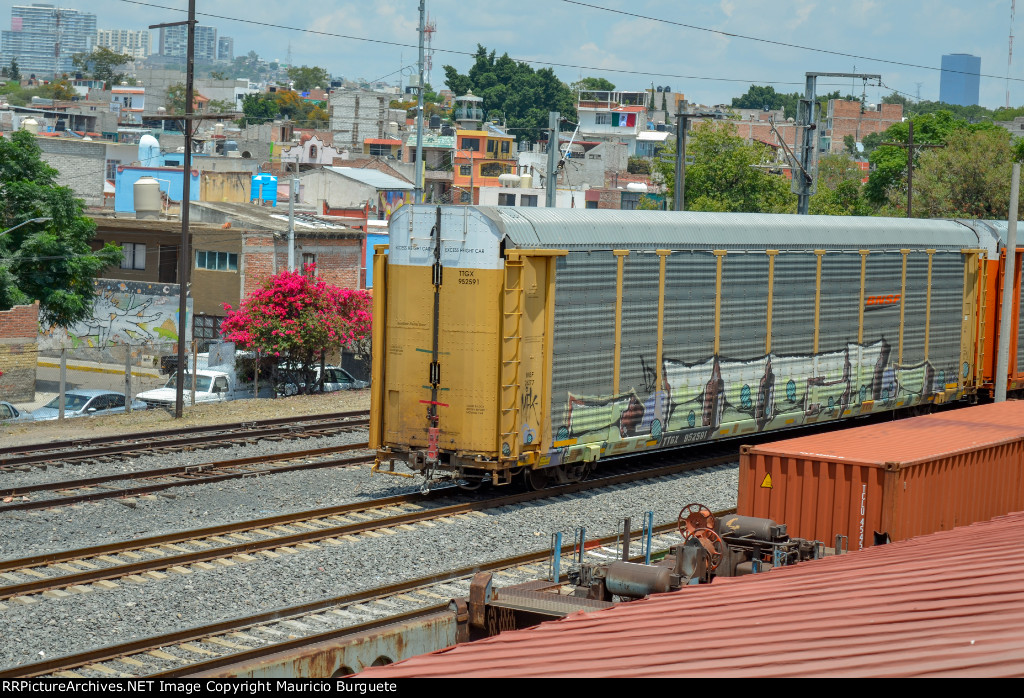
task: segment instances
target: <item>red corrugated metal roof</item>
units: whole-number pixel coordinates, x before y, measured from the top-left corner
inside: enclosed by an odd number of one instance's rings
[[[368,138],[364,140],[364,143],[369,144],[397,145],[401,145],[402,141],[397,139],[388,139]]]
[[[892,676],[963,677],[1024,676],[1024,577],[1019,571],[1024,561],[1024,512],[991,521],[751,576],[725,579],[590,613],[575,613],[561,620],[417,657],[390,666],[367,668],[360,677],[597,677],[616,676],[811,677],[869,677]]]
[[[1008,401],[961,409],[949,410],[927,416],[778,441],[753,448],[758,453],[788,455],[798,457],[803,454],[819,459],[826,458],[847,462],[883,465],[888,462],[910,463],[934,459],[938,456],[971,450],[1024,437],[1024,401]]]

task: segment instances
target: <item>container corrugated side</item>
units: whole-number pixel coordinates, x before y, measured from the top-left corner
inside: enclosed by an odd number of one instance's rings
[[[1024,509],[1024,404],[1009,402],[955,411],[741,449],[739,485],[737,510],[739,514],[769,518],[787,525],[790,536],[821,540],[832,546],[837,535],[846,536],[850,550],[874,545],[874,531],[887,533],[893,541],[955,527]]]

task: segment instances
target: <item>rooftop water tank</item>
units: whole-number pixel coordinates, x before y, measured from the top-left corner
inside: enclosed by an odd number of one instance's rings
[[[214,125],[214,135],[219,136],[223,136],[224,132],[224,123],[219,122]]]
[[[138,158],[140,166],[147,167],[158,167],[161,165],[160,156],[160,148],[159,143],[155,137],[149,134],[145,134],[140,138],[138,148]]]
[[[153,177],[144,176],[138,179],[133,186],[135,211],[137,219],[159,219],[162,212],[162,201],[159,182]]]
[[[533,175],[529,174],[525,174],[520,177],[520,187],[528,189],[533,188]]]
[[[647,184],[642,182],[631,182],[626,185],[626,190],[630,192],[647,192],[648,190]]]
[[[271,204],[271,206],[276,207],[277,199],[277,177],[265,173],[252,176],[251,193],[251,201],[260,201]]]
[[[504,187],[516,187],[520,186],[521,178],[519,175],[508,173],[499,175],[498,179],[499,181],[499,186]]]
[[[21,128],[37,136],[39,132],[39,122],[32,118],[28,118],[21,121]]]
[[[432,114],[429,118],[429,128],[435,130],[439,129],[441,126],[441,119],[440,115],[436,114]]]

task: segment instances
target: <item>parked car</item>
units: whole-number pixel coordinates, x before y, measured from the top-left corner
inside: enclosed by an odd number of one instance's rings
[[[77,389],[65,391],[65,417],[73,417],[112,414],[125,412],[125,394],[110,391],[93,389]],[[59,395],[42,407],[37,409],[31,414],[35,420],[49,420],[59,418]],[[133,399],[131,408],[139,410],[146,409],[147,405],[143,400]]]
[[[26,422],[33,421],[33,415],[26,410],[22,410],[7,402],[0,401],[0,424],[8,424],[18,422]]]
[[[354,378],[346,369],[329,365],[324,367],[324,378],[323,389],[324,393],[342,390],[357,390],[369,387],[369,382]],[[287,396],[297,394],[300,388],[304,388],[305,384],[300,377],[297,366],[290,364],[283,364],[280,369],[285,378],[283,394]],[[317,364],[314,368],[315,376],[314,381],[319,381],[321,367]]]

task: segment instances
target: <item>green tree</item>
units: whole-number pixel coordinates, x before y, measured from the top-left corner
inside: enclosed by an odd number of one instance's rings
[[[38,93],[45,98],[56,100],[71,100],[78,96],[66,75],[60,78],[43,85],[38,88]]]
[[[551,68],[535,70],[528,64],[514,61],[506,53],[497,59],[493,50],[489,54],[484,46],[478,45],[474,63],[466,75],[459,74],[453,66],[445,66],[446,84],[459,97],[470,91],[483,98],[482,108],[485,114],[497,109],[505,114],[507,127],[520,138],[537,139],[547,127],[549,112],[556,111],[564,118],[575,122],[576,116],[574,97],[568,86],[556,77]]]
[[[243,126],[250,123],[255,124],[260,124],[269,122],[276,118],[280,113],[280,109],[277,102],[272,95],[264,93],[265,94],[250,94],[243,97],[242,105],[244,116],[241,121]]]
[[[207,111],[213,114],[233,112],[235,109],[235,105],[233,102],[226,100],[211,100],[207,105]]]
[[[299,92],[307,92],[317,87],[326,89],[329,85],[329,75],[325,69],[318,67],[307,67],[304,65],[301,67],[289,67],[287,71],[288,77],[292,81],[294,89]]]
[[[166,91],[166,108],[170,114],[184,114],[186,105],[186,85],[180,82],[169,85]]]
[[[214,80],[227,80],[228,78],[226,74],[222,71],[215,70],[211,70],[210,74],[210,78]]]
[[[109,243],[96,252],[91,249],[96,227],[94,220],[82,215],[84,208],[82,201],[75,198],[70,188],[56,185],[57,171],[42,161],[40,149],[31,133],[19,130],[8,139],[0,137],[0,229],[12,231],[0,237],[0,310],[7,310],[13,305],[39,300],[41,323],[64,327],[91,316],[94,293],[93,280],[105,267],[119,263],[123,257],[120,249]],[[15,226],[28,220],[41,217],[53,219],[45,223],[33,223],[11,230]]]
[[[853,215],[864,216],[873,214],[873,210],[862,194],[862,180],[864,173],[853,159],[845,154],[824,156],[818,161],[817,178],[817,193],[812,196],[809,203],[809,213],[819,215]]]
[[[124,73],[119,73],[115,70],[120,66],[133,61],[130,55],[117,53],[106,47],[97,47],[90,54],[78,53],[72,57],[73,64],[80,68],[94,79],[103,81],[106,89],[110,89],[111,85],[121,82],[124,77]]]
[[[574,95],[582,91],[614,91],[616,86],[605,78],[585,77],[578,81],[571,84],[570,89]]]
[[[12,58],[8,70],[8,75],[10,79],[16,82],[20,82],[21,78],[21,74],[19,68],[18,63],[16,58]]]
[[[692,130],[687,143],[687,156],[693,156],[693,164],[686,167],[685,209],[693,211],[752,212],[795,212],[796,198],[789,190],[789,181],[780,175],[767,172],[764,167],[772,162],[772,153],[768,147],[759,143],[747,144],[738,136],[733,125],[725,123],[704,123]],[[668,157],[655,160],[655,168],[661,175],[667,189],[666,198],[673,199],[675,183],[674,163]],[[667,157],[675,154],[674,144],[670,144],[662,153]]]
[[[882,98],[882,103],[887,104],[901,104],[904,108],[905,112],[910,105],[910,101],[905,97],[894,91],[889,95]]]
[[[870,158],[873,168],[868,182],[865,188],[865,195],[870,202],[877,206],[885,204],[893,193],[901,191],[905,201],[906,183],[907,149],[897,146],[880,145],[884,142],[907,143],[909,134],[909,121],[892,124],[880,137],[870,139],[872,145],[878,142],[878,146],[872,149]],[[912,117],[915,143],[943,145],[955,130],[964,129],[990,128],[992,125],[980,126],[973,126],[962,120],[956,118],[950,111],[939,111]],[[914,158],[920,158],[919,152]],[[865,138],[866,146],[869,139]]]
[[[1002,129],[977,129],[959,128],[948,135],[944,149],[930,149],[919,156],[919,164],[914,173],[913,212],[915,216],[932,218],[943,217],[992,219],[1007,219],[1009,211],[1011,168],[1016,156],[1009,133]],[[894,204],[905,205],[905,192],[900,197]]]

